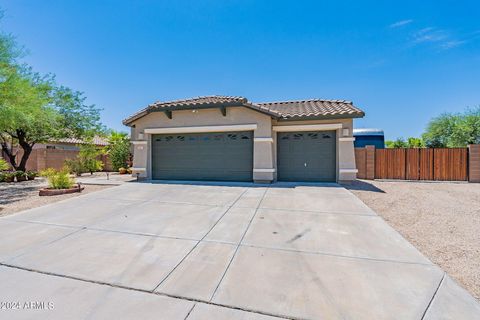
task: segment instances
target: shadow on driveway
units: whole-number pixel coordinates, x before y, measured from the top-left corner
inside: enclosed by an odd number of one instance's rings
[[[195,181],[173,180],[144,180],[137,183],[146,184],[153,184],[186,185],[211,186],[236,187],[262,188],[266,187],[273,188],[285,188],[308,187],[322,187],[341,188],[342,186],[336,183],[330,183],[300,182],[284,182],[264,183],[242,182],[216,181]]]
[[[356,180],[349,184],[344,185],[345,188],[351,190],[369,191],[371,192],[386,193],[383,190],[368,182],[361,180]]]
[[[42,185],[42,181],[35,180],[33,181],[24,182],[4,183],[0,183],[0,205],[4,205],[12,203],[23,200],[28,197],[34,192],[38,190],[38,188]]]

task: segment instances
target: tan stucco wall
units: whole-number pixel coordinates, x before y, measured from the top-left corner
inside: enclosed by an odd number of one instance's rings
[[[254,138],[271,138],[271,117],[244,107],[228,107],[226,116],[223,116],[219,109],[207,109],[187,110],[173,111],[171,120],[162,112],[153,112],[141,118],[134,122],[135,128],[132,128],[131,133],[132,140],[141,140],[139,134],[143,134],[145,129],[202,126],[236,125],[247,124],[256,124],[257,128],[254,132]],[[253,165],[254,169],[271,169],[273,165],[273,158],[272,143],[258,142],[254,140],[254,161]],[[148,142],[144,149],[139,149],[141,145],[135,145],[134,150],[134,168],[145,168],[146,172],[142,176],[151,177],[151,135],[145,133],[142,139]],[[254,180],[273,180],[273,173],[266,174],[253,172],[253,176]]]
[[[337,180],[342,181],[355,179],[356,173],[342,173],[340,169],[355,169],[355,161],[353,141],[340,141],[339,138],[352,137],[353,125],[352,119],[315,120],[301,121],[281,121],[273,120],[270,116],[242,107],[228,107],[226,116],[223,116],[219,109],[207,109],[174,111],[171,120],[162,112],[153,112],[137,120],[132,124],[136,127],[131,129],[131,139],[135,141],[144,140],[147,144],[134,144],[134,168],[145,169],[145,171],[139,171],[142,177],[151,178],[151,135],[144,133],[145,129],[185,127],[251,124],[256,124],[257,128],[254,132],[254,170],[253,177],[255,181],[271,181],[276,179],[276,134],[271,126],[307,125],[316,124],[341,124],[342,128],[336,130],[337,134]],[[255,172],[255,169],[274,169],[274,172]],[[343,135],[344,129],[348,129],[348,135]],[[257,138],[271,138],[271,141]]]

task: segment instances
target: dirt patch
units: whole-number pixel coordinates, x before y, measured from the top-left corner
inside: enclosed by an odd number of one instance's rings
[[[456,183],[369,181],[362,180],[345,187],[351,191],[380,215],[433,262],[440,266],[468,290],[478,299],[480,299],[480,184]]]
[[[112,187],[113,186],[101,185],[84,185],[85,189],[80,193],[67,194],[54,196],[42,197],[39,196],[39,189],[46,187],[47,185],[46,181],[40,178],[32,181],[28,181],[17,183],[0,183],[0,216],[3,216],[28,209],[45,205],[51,203],[78,196],[84,194],[101,190]]]

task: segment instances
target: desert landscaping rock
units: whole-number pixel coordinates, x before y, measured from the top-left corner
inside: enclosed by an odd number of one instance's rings
[[[480,297],[480,184],[472,183],[438,182],[373,181],[363,180],[346,187],[380,215],[392,226],[432,261],[440,266],[451,276],[471,292],[478,300]]]
[[[46,180],[39,178],[32,181],[27,181],[19,183],[0,183],[0,217],[12,214],[13,213],[45,205],[74,197],[101,190],[111,187],[112,186],[92,185],[86,186],[84,190],[80,193],[67,194],[49,197],[40,197],[38,194],[38,190],[47,186]]]

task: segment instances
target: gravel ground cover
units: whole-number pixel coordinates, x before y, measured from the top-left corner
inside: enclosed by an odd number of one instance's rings
[[[346,187],[380,215],[394,228],[413,244],[433,262],[437,264],[480,300],[480,184],[459,183],[451,182],[417,182],[395,181],[372,181],[360,180]]]
[[[77,193],[54,196],[44,196],[40,197],[38,194],[39,189],[47,186],[45,179],[41,178],[34,179],[36,180],[16,183],[0,183],[0,216],[3,216],[28,209],[41,206],[61,200],[78,196],[82,194],[93,192],[111,187],[106,185],[84,185],[85,189],[81,193]]]

